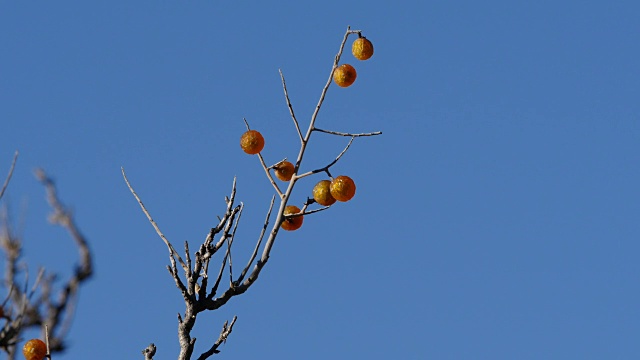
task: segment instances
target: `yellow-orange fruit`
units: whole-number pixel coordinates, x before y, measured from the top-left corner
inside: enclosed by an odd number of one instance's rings
[[[331,183],[330,188],[330,192],[333,197],[337,200],[343,202],[349,201],[355,194],[356,190],[356,186],[354,182],[350,177],[346,176],[337,176]]]
[[[32,339],[27,341],[23,347],[23,354],[26,360],[41,360],[45,358],[47,352],[46,348],[46,344],[42,341],[38,339]]]
[[[294,166],[291,162],[285,161],[279,164],[274,168],[276,177],[281,180],[284,181],[290,181],[293,175],[294,171]]]
[[[322,180],[317,183],[314,187],[312,192],[314,200],[319,204],[325,206],[329,206],[335,203],[336,199],[331,195],[330,189],[331,181],[329,180]]]
[[[263,137],[260,132],[254,130],[250,130],[246,132],[241,136],[240,143],[241,147],[245,153],[253,155],[261,152],[264,147],[265,142]]]
[[[299,216],[295,217],[286,219],[282,222],[281,227],[285,230],[289,231],[293,231],[298,229],[302,226],[303,220],[303,216]],[[300,213],[300,209],[296,206],[292,205],[287,205],[284,211],[284,215],[288,215]]]
[[[351,85],[355,82],[357,75],[356,71],[354,67],[348,64],[343,64],[335,69],[333,76],[334,82],[341,87],[347,87]]]
[[[360,37],[354,41],[352,47],[352,53],[354,57],[360,60],[366,60],[372,57],[374,51],[372,43],[364,37]]]

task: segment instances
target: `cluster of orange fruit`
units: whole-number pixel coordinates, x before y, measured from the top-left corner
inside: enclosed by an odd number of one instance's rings
[[[46,357],[47,353],[47,349],[46,345],[42,340],[38,339],[32,339],[27,341],[23,347],[23,354],[26,360],[42,360]]]
[[[333,204],[337,201],[345,202],[354,197],[356,189],[354,181],[350,177],[342,175],[337,177],[332,180],[322,180],[316,184],[312,191],[313,199],[322,206],[329,206]],[[265,143],[264,139],[260,132],[253,130],[249,130],[241,136],[240,145],[245,153],[253,155],[260,153],[264,147]],[[290,181],[295,171],[295,167],[290,161],[284,161],[274,166],[274,171],[277,178],[282,181]],[[292,231],[298,229],[302,226],[303,216],[297,216],[285,220],[281,225],[284,230]],[[292,205],[288,205],[284,211],[284,215],[300,214],[300,209],[296,206]]]
[[[346,202],[353,198],[356,190],[356,186],[354,182],[350,177],[342,175],[330,180],[322,180],[315,185],[312,191],[313,199],[319,204],[325,206],[331,206],[337,201]],[[245,153],[252,155],[258,154],[264,149],[265,141],[261,133],[255,130],[249,130],[241,136],[240,143],[241,147]],[[347,87],[351,85],[355,82],[357,76],[355,68],[348,64],[343,64],[335,69],[333,76],[334,82],[341,87]],[[359,37],[353,42],[352,49],[352,53],[354,57],[360,60],[368,60],[373,54],[373,45],[369,40],[359,34]],[[295,167],[290,161],[284,161],[274,166],[274,171],[277,178],[282,181],[290,181],[295,171]],[[291,231],[298,230],[302,225],[304,216],[300,215],[299,216],[287,218],[282,222],[281,226],[284,230]],[[298,214],[302,211],[296,205],[287,205],[283,213],[285,216]]]
[[[351,85],[355,82],[357,75],[355,68],[349,64],[343,64],[335,69],[333,75],[333,79],[336,84],[341,87],[347,87]],[[373,54],[373,44],[367,39],[360,35],[359,38],[354,41],[352,47],[352,55],[359,60],[368,60]]]
[[[337,177],[332,180],[322,180],[315,185],[312,191],[314,200],[321,205],[326,206],[330,206],[337,201],[345,202],[350,200],[355,195],[356,187],[354,182],[350,177],[342,175]],[[284,230],[291,231],[297,230],[302,226],[303,220],[303,216],[301,215],[291,218],[285,219],[281,226]],[[294,205],[287,205],[284,211],[284,215],[291,215],[300,213],[301,209]],[[278,173],[276,169],[276,176]]]

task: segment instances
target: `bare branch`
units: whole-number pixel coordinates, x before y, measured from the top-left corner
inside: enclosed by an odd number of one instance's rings
[[[279,71],[283,87],[286,100],[287,104],[297,132],[299,136],[300,141],[302,142],[303,140],[303,136],[300,129],[298,122],[295,116],[293,108],[291,103],[289,97],[283,72],[280,69]]]
[[[332,131],[320,129],[316,127],[312,130],[316,131],[334,135],[343,136],[355,137],[372,136],[381,135],[382,133],[381,131],[366,133],[348,133]]]
[[[260,259],[247,279],[241,284],[234,288],[228,290],[219,297],[205,304],[208,309],[212,310],[224,305],[231,297],[244,293],[256,280],[270,257],[270,253],[278,233],[280,225],[284,218],[283,213],[290,195],[299,176],[294,175],[285,192],[281,197],[281,202],[278,210],[276,214],[276,219],[265,245]],[[295,167],[294,174],[297,173],[305,153],[309,139],[313,131],[316,119],[325,97],[327,91],[332,81],[332,77],[342,54],[347,39],[350,34],[358,34],[362,32],[358,30],[352,30],[348,27],[341,44],[338,54],[335,56],[333,65],[327,82],[323,88],[320,98],[312,116],[307,132],[302,142],[296,162]],[[353,139],[352,139],[345,149],[332,164],[336,162],[349,147]]]
[[[49,338],[49,334],[48,325],[45,325],[44,330],[45,328],[45,334],[46,352],[46,357],[50,360],[51,360],[50,343]]]
[[[261,154],[262,153],[257,153],[258,157],[269,180],[276,191],[281,198],[283,197],[283,193],[282,192],[276,183],[268,169],[272,167],[267,167],[267,166]]]
[[[246,266],[239,277],[236,281],[236,283],[241,283],[248,270],[255,259],[256,256],[269,223],[269,219],[272,211],[275,199],[275,196],[273,196],[270,204],[268,212],[258,240],[255,247],[253,252]]]
[[[38,179],[45,187],[48,201],[54,212],[49,218],[52,222],[66,228],[78,247],[80,255],[80,265],[75,268],[73,275],[64,286],[60,293],[58,300],[54,304],[46,299],[49,304],[45,323],[51,326],[52,334],[56,328],[60,329],[52,336],[52,350],[57,351],[63,349],[63,340],[70,329],[70,325],[74,312],[74,308],[77,301],[78,291],[81,284],[92,276],[93,272],[92,257],[86,238],[82,235],[74,221],[72,214],[61,202],[58,197],[56,188],[52,179],[48,177],[43,169],[36,169],[35,174]],[[64,314],[63,320],[61,323],[60,318]],[[39,273],[38,278],[43,276]],[[48,281],[46,286],[50,286]]]
[[[235,281],[233,277],[232,256],[231,252],[244,205],[234,206],[236,183],[235,178],[231,198],[225,197],[227,208],[223,216],[218,217],[218,224],[210,230],[204,242],[196,252],[192,263],[186,244],[187,260],[187,267],[194,270],[187,272],[188,286],[186,290],[180,286],[174,255],[177,256],[171,245],[162,234],[129,183],[122,169],[125,180],[147,217],[170,250],[172,265],[169,270],[183,293],[185,300],[185,314],[178,314],[180,351],[179,360],[191,359],[196,339],[191,337],[190,332],[195,323],[197,314],[206,310],[215,310],[227,303],[233,297],[245,293],[258,278],[269,258],[282,222],[293,217],[308,215],[326,210],[327,206],[309,211],[308,206],[316,201],[308,198],[299,213],[285,216],[284,212],[296,183],[300,178],[324,171],[331,176],[328,169],[339,161],[350,147],[356,137],[380,135],[382,132],[362,133],[346,133],[315,128],[315,123],[343,51],[349,34],[360,34],[360,30],[352,30],[348,27],[337,54],[334,59],[329,78],[322,90],[320,98],[311,118],[307,131],[304,137],[292,106],[283,72],[279,71],[287,105],[301,144],[294,168],[294,175],[288,183],[285,192],[280,189],[270,170],[278,168],[286,159],[268,167],[261,153],[257,154],[264,171],[280,199],[280,203],[272,223],[271,218],[275,203],[275,194],[272,198],[264,223],[254,249],[246,265]],[[324,167],[301,175],[297,175],[311,135],[313,131],[351,138],[346,146],[331,163]],[[226,253],[222,257],[218,273],[210,292],[207,291],[209,263],[213,256],[226,243]],[[226,341],[237,318],[235,315],[231,323],[225,323],[218,339],[211,348],[199,356],[197,360],[203,360],[219,352],[218,347]],[[230,286],[215,299],[227,264],[229,268]],[[244,118],[245,127],[250,130],[249,122]],[[256,262],[261,246],[262,254]],[[253,271],[248,271],[253,265]]]
[[[303,210],[302,209],[299,213],[293,214],[289,214],[284,216],[285,219],[288,219],[297,217],[311,214],[319,212],[326,210],[330,208],[330,206],[327,206],[322,208],[311,210],[306,212]]]
[[[332,81],[333,74],[335,70],[338,66],[345,44],[350,34],[358,34],[362,32],[359,30],[350,30],[350,27],[348,27],[341,44],[338,52],[334,59],[334,62],[328,79],[325,85],[322,90],[320,98],[312,116],[309,127],[304,139],[304,143],[309,139],[311,133],[314,128],[316,119],[324,100],[325,96]],[[304,149],[304,144],[303,145],[303,151]]]
[[[287,161],[287,160],[286,156],[285,158],[274,164],[268,167],[268,169],[275,169],[279,166],[286,161]]]
[[[20,153],[16,150],[14,154],[13,160],[9,170],[8,174],[2,187],[0,191],[0,199],[1,199],[6,189],[7,188],[11,178],[14,171],[17,160],[19,154]]]
[[[231,246],[235,238],[236,231],[240,221],[243,209],[244,209],[244,204],[242,203],[241,202],[240,209],[238,212],[238,216],[236,220],[230,237],[227,242],[228,246],[227,250],[229,255],[229,268],[230,286],[233,287],[234,285],[233,279],[232,262]]]
[[[217,340],[214,344],[210,349],[199,356],[197,360],[204,360],[211,356],[220,352],[218,348],[222,343],[226,343],[227,338],[231,333],[234,325],[237,319],[235,315],[230,324],[226,320],[222,330]]]
[[[190,271],[180,256],[163,234],[156,223],[152,218],[150,214],[145,207],[141,200],[132,187],[126,176],[124,168],[122,166],[121,170],[125,181],[129,189],[140,205],[142,210],[160,237],[166,245],[172,255],[177,257],[177,258],[186,274]]]
[[[353,137],[352,137],[347,145],[337,157],[330,163],[324,167],[322,168],[316,169],[300,175],[295,176],[297,179],[312,175],[321,172],[325,171],[326,172],[331,176],[328,171],[331,166],[338,162],[340,158],[344,155],[349,148],[353,142],[355,138]]]
[[[281,198],[283,195],[282,191],[279,188],[269,171],[270,167],[267,166],[261,153],[257,153],[258,157],[261,164],[265,172],[267,177],[274,188]],[[250,129],[248,122],[245,117],[243,120],[247,128],[247,130],[251,130]]]
[[[229,217],[234,213],[233,206],[235,200],[237,179],[234,177],[231,194],[230,197],[225,197],[227,208],[225,214],[222,219],[219,219],[219,223],[216,227],[211,229],[203,245],[210,252],[209,256],[216,252],[222,245],[224,241],[220,241],[211,249],[209,249],[211,243],[214,239],[215,235],[221,231],[225,227]]]
[[[227,261],[228,252],[226,252],[224,257],[223,258],[220,269],[215,282],[210,293],[209,298],[213,298],[217,292],[217,290],[219,286]]]

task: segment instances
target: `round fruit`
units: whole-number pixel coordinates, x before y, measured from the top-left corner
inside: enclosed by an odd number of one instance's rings
[[[362,60],[366,60],[372,57],[374,51],[372,43],[364,37],[360,37],[354,41],[352,47],[352,53],[357,59]]]
[[[333,76],[334,82],[341,87],[347,87],[351,85],[355,82],[357,75],[356,71],[354,67],[348,64],[343,64],[335,69]]]
[[[315,201],[321,205],[325,206],[329,206],[335,203],[336,199],[331,195],[330,189],[331,181],[329,180],[322,180],[317,183],[313,189],[313,197]]]
[[[303,220],[303,216],[298,216],[291,218],[287,218],[282,222],[281,227],[285,230],[289,231],[293,231],[298,229],[302,226]],[[288,215],[300,213],[300,209],[293,205],[287,205],[284,211],[284,215]]]
[[[276,166],[274,169],[275,169],[275,174],[277,178],[283,181],[290,181],[293,175],[294,171],[294,166],[291,162],[285,161]]]
[[[346,176],[338,176],[331,182],[330,187],[330,193],[336,200],[344,202],[349,201],[354,196],[356,191],[356,187],[354,181],[350,177]]]
[[[245,153],[253,155],[259,153],[264,147],[265,142],[263,137],[259,131],[253,130],[249,130],[242,135],[240,142],[241,147]]]
[[[40,360],[44,359],[47,353],[46,344],[42,341],[38,339],[31,339],[25,343],[23,349],[23,353],[26,359],[27,360]]]

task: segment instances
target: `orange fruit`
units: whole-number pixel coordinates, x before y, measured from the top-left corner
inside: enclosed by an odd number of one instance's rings
[[[330,188],[331,180],[322,180],[316,184],[312,191],[314,200],[319,204],[325,206],[329,206],[335,203],[336,199],[331,195]]]
[[[303,221],[303,216],[297,216],[297,217],[285,219],[280,226],[285,230],[290,231],[298,230],[302,225]],[[300,209],[296,206],[292,205],[288,205],[285,209],[283,214],[288,215],[300,213]]]
[[[338,176],[331,182],[330,187],[330,193],[336,200],[344,202],[349,201],[354,196],[356,191],[356,187],[354,181],[350,177],[346,176]]]
[[[250,130],[246,132],[241,136],[240,143],[241,147],[245,153],[253,155],[259,153],[264,147],[265,142],[263,137],[260,132],[254,130]]]
[[[334,82],[341,87],[347,87],[351,85],[355,82],[357,75],[356,71],[354,67],[348,64],[343,64],[335,69],[333,76]]]
[[[27,341],[23,347],[23,353],[26,360],[40,360],[44,359],[47,353],[46,344],[42,341],[38,339],[32,339]]]
[[[360,60],[366,60],[372,57],[374,51],[372,43],[364,37],[360,37],[354,41],[352,47],[352,53],[354,57]]]
[[[277,167],[274,167],[276,177],[281,180],[284,181],[290,181],[293,175],[294,171],[294,166],[291,162],[285,161],[275,166]]]

